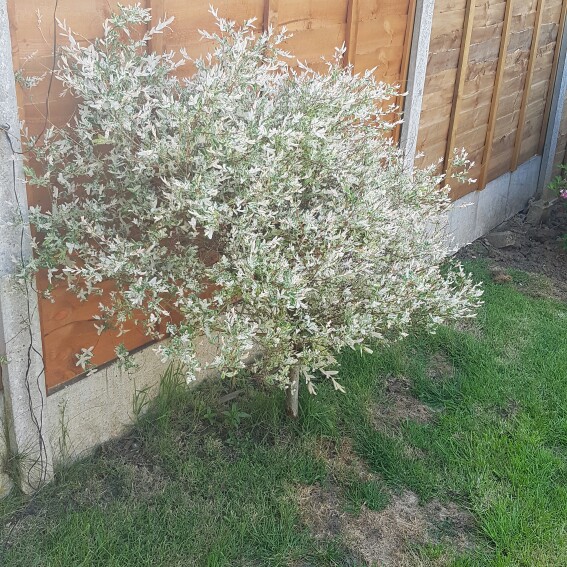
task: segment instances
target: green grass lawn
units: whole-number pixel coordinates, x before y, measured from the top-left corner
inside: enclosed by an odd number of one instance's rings
[[[362,566],[366,557],[347,534],[349,522],[369,532],[376,541],[393,535],[373,533],[371,524],[392,517],[407,495],[417,495],[416,510],[431,510],[438,504],[468,513],[466,546],[459,543],[452,520],[431,519],[427,538],[405,538],[402,553],[410,565],[567,566],[567,304],[521,294],[530,278],[516,271],[510,284],[494,284],[482,264],[470,266],[478,279],[486,280],[485,305],[470,327],[459,330],[442,329],[434,336],[414,336],[394,348],[369,355],[343,354],[341,372],[347,395],[337,394],[322,386],[317,397],[301,396],[301,419],[292,424],[284,417],[282,392],[213,383],[188,391],[167,379],[160,399],[125,438],[101,448],[93,457],[60,470],[56,482],[30,500],[14,495],[0,503],[1,532],[0,566],[162,566],[319,565]],[[332,507],[339,512],[334,532],[326,535],[309,519],[317,513],[303,495],[316,493],[333,499]],[[218,397],[236,388],[246,389],[236,400],[221,404]],[[318,501],[320,516],[328,509],[328,502]]]

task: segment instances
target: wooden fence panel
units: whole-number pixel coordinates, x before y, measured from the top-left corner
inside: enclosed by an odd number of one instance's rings
[[[407,69],[402,70],[402,63],[406,41],[406,32],[409,15],[410,2],[406,0],[397,1],[389,0],[359,0],[360,4],[355,70],[359,71],[374,67],[377,67],[376,75],[377,79],[392,83],[399,83],[404,76]]]
[[[542,27],[543,10],[544,0],[538,0],[536,12],[536,18],[534,24],[526,75],[522,96],[522,99],[518,121],[514,146],[514,152],[512,164],[512,169],[515,170],[518,166],[521,150],[526,117],[527,107],[532,86],[533,75],[540,43],[540,38]]]
[[[49,388],[74,377],[81,371],[76,365],[75,355],[81,348],[96,345],[95,363],[101,364],[114,357],[114,345],[119,343],[110,331],[107,336],[98,337],[94,330],[92,318],[99,301],[82,302],[62,289],[55,289],[54,294],[54,304],[40,297],[39,306],[46,374],[46,383]],[[13,0],[9,3],[14,66],[29,75],[39,76],[50,71],[53,64],[53,16],[54,2],[50,0],[36,0],[26,3]],[[94,39],[101,31],[101,23],[116,7],[118,1],[95,0],[78,5],[60,1],[61,9],[57,15],[88,41]],[[33,90],[19,90],[20,115],[31,135],[38,135],[43,129],[46,122],[46,102],[49,84],[48,76]],[[49,96],[49,122],[58,125],[64,125],[72,117],[76,104],[70,97],[60,97],[62,89],[58,82],[54,80]],[[126,347],[135,348],[148,341],[142,334],[134,329],[124,336]],[[40,191],[28,186],[28,200],[31,206],[41,204]],[[38,289],[45,289],[48,285],[41,273],[38,279]],[[62,39],[59,35],[57,41],[61,43]]]
[[[484,145],[484,152],[482,158],[479,181],[479,188],[484,189],[488,180],[488,176],[493,159],[494,137],[498,123],[498,114],[500,110],[500,99],[502,92],[502,87],[506,79],[506,70],[508,65],[509,47],[512,43],[511,41],[513,30],[512,26],[514,10],[518,5],[518,0],[507,0],[504,12],[504,18],[502,22],[502,31],[500,35],[500,44],[498,54],[498,63],[496,67],[496,77],[490,103],[490,113],[488,119],[486,138]],[[512,75],[511,80],[516,82],[517,78]]]
[[[278,27],[285,26],[293,36],[286,43],[286,48],[298,59],[308,64],[317,71],[323,71],[327,68],[322,58],[331,59],[337,47],[345,43],[348,1],[344,0],[329,2],[325,0],[286,0],[279,2],[278,21]]]
[[[471,46],[475,19],[475,0],[467,0],[465,7],[465,12],[463,28],[464,28],[460,51],[455,88],[454,88],[449,127],[449,132],[445,150],[444,162],[445,170],[448,179],[451,179],[451,165],[453,148],[456,147],[457,137],[462,116],[462,106],[465,93],[465,86],[468,70]]]
[[[558,31],[564,28],[567,4],[561,0],[440,0],[436,2],[418,146],[424,155],[416,164],[424,166],[445,158],[438,171],[447,171],[447,163],[453,149],[464,147],[475,162],[470,175],[478,180],[476,184],[453,184],[452,197],[457,198],[476,189],[506,172],[511,171],[534,155],[541,152],[541,140],[545,133],[551,89],[557,58]],[[467,16],[473,12],[473,25],[469,42],[466,33]],[[458,70],[460,60],[463,66]]]
[[[254,17],[259,31],[269,25],[276,27],[286,26],[293,35],[286,47],[299,59],[319,70],[325,69],[321,57],[332,58],[335,48],[347,41],[351,49],[346,59],[353,62],[357,71],[377,67],[376,77],[405,87],[415,0],[230,0],[214,0],[220,15],[240,23]],[[54,291],[55,303],[40,299],[40,312],[47,387],[53,389],[78,375],[82,370],[76,366],[76,355],[82,347],[95,346],[93,364],[100,365],[114,359],[114,346],[123,340],[127,349],[134,349],[147,343],[147,338],[134,327],[120,340],[110,331],[98,336],[93,324],[99,297],[82,303],[61,288]],[[24,69],[26,74],[39,75],[50,70],[53,62],[53,18],[54,0],[9,0],[14,69]],[[152,24],[165,17],[174,16],[172,32],[154,37],[150,49],[160,52],[185,48],[192,57],[203,55],[210,50],[210,42],[201,40],[198,29],[211,30],[214,22],[209,10],[210,0],[146,0],[145,5],[152,9]],[[59,0],[57,16],[90,42],[102,32],[102,23],[117,6],[119,0]],[[18,90],[20,117],[24,120],[31,134],[40,134],[45,123],[45,102],[48,81],[44,81],[31,91]],[[77,104],[69,97],[60,98],[61,86],[55,81],[49,97],[49,122],[59,126],[65,125],[74,113]],[[41,204],[35,189],[29,188],[29,204]],[[190,64],[179,69],[180,76],[187,76],[194,72]],[[41,290],[47,285],[40,274],[38,285]],[[111,282],[106,282],[106,290],[113,288]]]
[[[430,44],[430,52],[427,70],[417,149],[423,155],[415,161],[417,167],[439,163],[438,170],[442,169],[440,162],[445,156],[451,118],[451,113],[464,28],[466,0],[436,0]]]
[[[537,56],[537,63],[535,67],[526,116],[526,125],[523,136],[520,157],[520,162],[542,152],[550,110],[551,96],[557,70],[559,51],[562,33],[565,29],[565,21],[567,17],[567,2],[560,0],[546,0],[542,20],[542,31]]]
[[[455,185],[452,195],[455,199],[479,187],[541,152],[550,110],[551,90],[557,70],[559,44],[567,16],[567,0],[436,0],[419,136],[417,147],[424,155],[416,160],[416,166],[439,163],[438,170],[444,172],[453,148],[465,147],[476,163],[470,175],[478,179],[477,184]],[[353,64],[357,72],[376,67],[376,77],[405,88],[416,0],[216,0],[219,14],[240,23],[255,17],[257,30],[285,26],[293,34],[286,46],[299,59],[322,71],[325,65],[321,57],[332,58],[335,48],[346,42],[345,63]],[[74,357],[81,347],[95,345],[95,365],[113,360],[116,338],[110,331],[98,337],[92,324],[99,299],[82,303],[58,288],[55,303],[39,300],[48,388],[52,388],[78,375]],[[53,62],[53,0],[9,0],[14,68],[36,76],[49,71]],[[173,32],[154,37],[150,49],[157,51],[186,49],[193,58],[205,54],[212,46],[201,38],[197,30],[213,28],[213,18],[209,11],[209,0],[145,0],[145,5],[152,9],[152,24],[165,17],[174,16]],[[118,0],[59,0],[58,16],[89,41],[100,35],[102,21],[117,7]],[[48,79],[30,91],[17,90],[21,116],[32,135],[41,133],[45,123]],[[75,101],[60,96],[61,86],[54,81],[49,97],[49,122],[62,127],[74,113]],[[555,162],[564,163],[567,143],[567,109],[566,105]],[[127,348],[135,349],[148,341],[136,328],[124,336]],[[29,188],[30,204],[42,204],[36,190]],[[188,76],[194,71],[189,64],[179,69],[180,76]],[[46,286],[40,275],[38,286]]]
[[[477,4],[471,43],[470,55],[467,64],[467,69],[462,108],[462,114],[454,147],[466,147],[475,165],[471,172],[471,176],[475,178],[479,177],[487,130],[490,117],[492,97],[497,75],[497,70],[502,24],[504,16],[503,2],[492,6],[491,19],[486,18],[488,4]]]
[[[10,7],[10,21],[15,69],[23,69],[27,75],[40,76],[49,72],[53,63],[53,37],[55,31],[59,34],[59,30],[53,29],[53,18],[54,4],[53,0],[35,0],[28,2],[12,0],[8,3]],[[118,4],[117,0],[94,0],[78,5],[60,1],[61,7],[58,11],[59,20],[64,20],[87,40],[91,40],[101,33],[101,23]],[[21,97],[21,116],[32,135],[39,134],[43,128],[45,121],[45,103],[48,87],[48,76],[36,87],[30,91],[24,91]],[[71,100],[59,97],[62,90],[60,85],[54,80],[49,98],[49,121],[55,124],[65,124],[71,116],[75,107]],[[61,35],[56,40],[61,43]]]
[[[547,103],[551,101],[551,92],[550,85],[553,85],[553,72],[555,59],[557,40],[562,17],[562,0],[542,0],[543,4],[540,17],[541,21],[537,46],[535,52],[531,80],[525,101],[525,110],[521,122],[521,136],[515,139],[517,159],[512,162],[512,170],[535,155],[541,153],[542,149],[539,143],[540,139],[544,136],[547,122],[544,117]]]

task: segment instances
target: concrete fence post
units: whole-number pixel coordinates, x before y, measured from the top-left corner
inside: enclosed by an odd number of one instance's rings
[[[558,62],[556,79],[553,87],[551,106],[542,156],[541,166],[537,190],[537,195],[547,197],[545,194],[547,186],[551,180],[553,175],[555,155],[556,155],[559,132],[561,124],[563,108],[565,103],[567,90],[567,28],[558,32],[562,37]]]
[[[401,131],[400,145],[404,152],[406,169],[412,170],[415,159],[425,83],[434,10],[434,0],[417,0],[409,63],[407,86],[407,94],[404,107],[404,120]]]
[[[29,258],[31,251],[29,226],[27,222],[28,209],[21,151],[20,134],[7,5],[7,0],[0,0],[0,334],[1,378],[3,388],[5,428],[7,435],[10,469],[23,490],[28,492],[36,489],[52,476],[51,450],[46,429],[47,405],[37,298],[33,285],[16,286],[14,276],[22,262]]]

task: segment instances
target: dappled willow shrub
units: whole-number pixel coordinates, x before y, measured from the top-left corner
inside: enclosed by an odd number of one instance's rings
[[[301,64],[290,66],[290,56],[281,49],[286,32],[256,34],[250,21],[240,28],[217,17],[218,33],[202,35],[215,43],[211,55],[193,62],[197,71],[188,79],[176,79],[175,69],[189,61],[187,53],[148,54],[147,42],[169,22],[161,23],[142,37],[139,30],[151,20],[148,10],[124,6],[105,23],[103,37],[86,45],[65,28],[70,44],[63,49],[55,75],[78,100],[78,109],[66,128],[50,128],[33,153],[40,167],[29,173],[31,182],[48,194],[50,207],[31,209],[31,222],[38,236],[29,272],[46,269],[51,283],[64,285],[81,299],[100,294],[102,281],[113,280],[116,287],[100,306],[97,330],[120,329],[132,319],[151,337],[160,339],[165,325],[170,338],[156,347],[164,360],[182,361],[191,380],[200,367],[194,344],[200,336],[219,346],[215,358],[207,364],[230,377],[242,369],[247,355],[257,347],[264,355],[254,363],[267,382],[284,386],[303,380],[313,394],[317,379],[329,379],[337,390],[343,389],[337,378],[335,354],[345,347],[362,350],[403,338],[414,324],[432,330],[441,323],[472,316],[481,293],[459,266],[441,271],[446,252],[444,237],[432,228],[449,207],[447,191],[432,169],[407,172],[401,151],[390,141],[392,125],[386,121],[398,92],[394,87],[374,81],[372,70],[359,75],[341,66],[341,49],[322,75]],[[85,345],[77,363],[88,368],[93,347]],[[202,247],[213,250],[216,262],[203,261]],[[127,365],[129,353],[119,344],[116,355]]]

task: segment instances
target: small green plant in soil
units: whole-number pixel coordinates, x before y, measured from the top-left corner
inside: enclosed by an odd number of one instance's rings
[[[559,167],[559,171],[558,175],[554,177],[548,185],[548,189],[557,194],[562,199],[567,200],[567,165],[562,164],[557,167]]]
[[[238,404],[233,403],[229,410],[222,411],[222,414],[227,424],[232,428],[238,428],[242,420],[250,418],[250,414],[240,410],[237,405]]]
[[[559,167],[559,174],[553,178],[551,182],[547,185],[548,190],[558,195],[561,201],[567,205],[567,165],[561,164]],[[563,245],[567,250],[567,234],[563,234]]]

